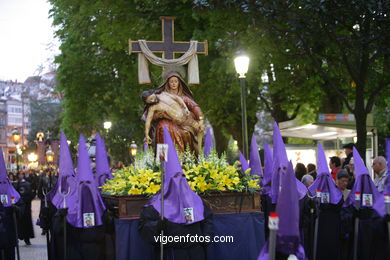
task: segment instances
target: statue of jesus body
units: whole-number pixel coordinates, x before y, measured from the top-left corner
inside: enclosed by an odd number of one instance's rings
[[[144,101],[146,105],[149,105],[147,116],[145,124],[145,140],[149,145],[152,141],[149,134],[151,123],[155,114],[160,113],[165,113],[167,117],[174,122],[180,125],[186,127],[192,127],[194,131],[202,131],[202,125],[195,120],[191,114],[183,100],[180,96],[166,92],[164,92],[157,94],[151,91],[144,91],[142,95]]]

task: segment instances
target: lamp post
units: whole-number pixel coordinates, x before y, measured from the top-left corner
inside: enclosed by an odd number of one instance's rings
[[[19,143],[21,139],[21,135],[17,128],[14,128],[12,131],[12,139],[16,147],[16,150],[18,150],[18,143]],[[19,173],[19,166],[18,151],[16,151],[16,159],[17,169],[17,173]]]
[[[30,169],[32,167],[31,165],[36,162],[38,158],[37,153],[36,155],[33,151],[32,153],[29,153],[27,157],[28,160],[30,164],[29,165]]]
[[[248,152],[248,142],[247,123],[246,102],[245,80],[246,76],[244,75],[247,73],[249,64],[249,57],[244,54],[243,52],[239,52],[237,56],[235,57],[234,62],[236,71],[239,75],[241,90],[241,98],[242,120],[242,133],[243,151],[246,158],[248,158],[249,153]]]
[[[46,152],[46,160],[50,166],[51,162],[52,164],[54,160],[54,152],[51,150],[50,146]]]
[[[29,162],[31,163],[36,162],[38,158],[37,154],[33,153],[29,153],[27,157]]]
[[[130,154],[133,159],[134,169],[135,167],[135,159],[137,152],[138,147],[137,146],[135,143],[135,141],[132,141],[131,145],[130,146]]]
[[[107,131],[112,127],[112,122],[108,121],[105,121],[103,124],[104,129]]]

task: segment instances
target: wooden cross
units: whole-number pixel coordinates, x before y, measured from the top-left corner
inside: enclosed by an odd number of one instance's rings
[[[178,41],[174,41],[174,23],[175,17],[159,17],[162,21],[162,41],[146,41],[147,45],[151,52],[156,53],[163,53],[163,58],[168,59],[174,59],[174,53],[183,53],[187,52],[190,46],[190,42]],[[208,47],[207,40],[203,42],[198,42],[197,47],[197,54],[203,54],[208,55]],[[141,49],[138,41],[129,40],[129,48],[131,53],[140,53]]]

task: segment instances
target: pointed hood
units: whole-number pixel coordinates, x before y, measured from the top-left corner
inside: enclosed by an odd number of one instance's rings
[[[386,151],[387,163],[388,171],[388,175],[389,177],[390,165],[390,138],[386,138]],[[390,196],[390,179],[388,176],[386,180],[386,185],[384,190],[384,194],[389,194]]]
[[[250,156],[250,161],[249,166],[251,169],[251,174],[254,175],[263,176],[263,174],[261,162],[258,148],[255,136],[253,133],[251,141]]]
[[[351,205],[361,207],[373,207],[373,205],[377,205],[378,207],[380,206],[376,203],[381,196],[376,187],[370,176],[368,171],[364,164],[364,163],[359,153],[355,147],[353,147],[353,152],[355,172],[355,183],[344,205],[347,206]],[[355,197],[358,196],[360,199],[359,205],[356,205]]]
[[[273,154],[273,167],[271,187],[271,199],[273,204],[277,203],[280,186],[280,174],[286,171],[288,163],[287,155],[284,143],[278,126],[276,122],[274,123],[273,138],[273,143],[274,147]],[[307,189],[303,183],[296,179],[296,183],[300,200],[307,194]]]
[[[286,171],[288,162],[284,144],[283,140],[281,136],[279,128],[276,122],[274,123],[273,136],[273,163],[271,189],[271,199],[273,204],[276,204],[278,198],[280,187],[280,173],[281,171],[285,172]]]
[[[164,163],[165,171],[165,180],[167,184],[173,176],[174,177],[177,173],[182,173],[182,167],[177,154],[174,143],[168,130],[166,126],[164,126],[164,143],[168,145],[168,161]]]
[[[299,220],[300,220],[299,209],[299,195],[296,184],[296,179],[291,161],[287,166],[287,168],[281,175],[281,185],[276,211],[279,216],[279,228],[277,232],[276,245],[276,251],[286,255],[295,255],[300,260],[305,260],[305,253],[300,241]],[[268,259],[268,241],[264,246],[258,258],[259,259],[264,260]]]
[[[206,134],[204,144],[204,157],[206,157],[210,154],[212,149],[213,149],[213,142],[212,137],[211,128],[208,128]]]
[[[276,212],[278,213],[280,220],[279,224],[278,237],[295,237],[299,239],[300,234],[299,231],[299,195],[296,188],[295,177],[294,171],[291,162],[290,162],[285,173],[281,177],[281,188],[276,208]]]
[[[239,153],[239,158],[241,166],[242,171],[245,172],[249,169],[249,166],[247,161],[245,157],[241,152],[240,150]]]
[[[6,207],[12,206],[12,199],[14,199],[14,203],[16,203],[20,200],[20,196],[13,186],[8,177],[2,149],[0,147],[0,201],[3,206]]]
[[[84,136],[80,134],[78,150],[77,175],[77,182],[76,186],[77,192],[77,200],[75,204],[69,206],[71,211],[76,210],[76,215],[68,215],[67,220],[73,226],[79,228],[90,228],[102,225],[102,217],[105,210],[106,209],[97,186],[96,186],[91,167],[91,163],[86,146],[86,142]]]
[[[265,195],[270,195],[271,189],[272,170],[273,164],[273,156],[272,151],[268,144],[265,141],[264,144],[264,170],[262,184],[262,194]]]
[[[341,191],[337,187],[334,182],[330,174],[326,160],[326,157],[323,148],[321,144],[318,145],[317,160],[317,169],[318,174],[316,179],[313,183],[308,189],[312,197],[317,195],[317,190],[321,191],[321,194],[328,194],[327,199],[328,197],[331,204],[339,204],[343,197]]]
[[[49,194],[50,195],[52,204],[58,209],[63,207],[63,197],[60,193],[60,189],[63,194],[66,194],[69,189],[69,194],[66,198],[66,203],[67,205],[71,204],[75,204],[77,196],[76,195],[76,179],[74,171],[74,167],[66,136],[61,130],[60,141],[59,169],[59,176],[56,185]]]
[[[112,179],[113,177],[109,166],[108,157],[104,140],[100,135],[98,132],[96,135],[96,171],[95,178],[96,184],[100,187],[104,185],[107,179]]]
[[[164,217],[168,219],[171,222],[181,224],[190,224],[204,220],[204,208],[202,199],[191,189],[182,170],[180,162],[177,155],[175,147],[166,126],[164,126],[164,141],[168,146],[168,160],[165,164],[164,205]],[[161,191],[154,195],[146,206],[152,205],[161,215]]]

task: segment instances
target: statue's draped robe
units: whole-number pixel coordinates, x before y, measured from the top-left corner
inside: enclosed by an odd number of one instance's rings
[[[186,124],[180,124],[180,122],[172,121],[169,117],[166,112],[156,113],[153,119],[154,123],[155,137],[155,144],[164,143],[163,132],[163,128],[165,124],[169,132],[170,133],[175,146],[177,147],[179,153],[183,153],[186,149],[187,145],[191,151],[196,151],[196,154],[198,154],[197,141],[196,136],[197,134],[192,127],[186,126]],[[190,116],[194,118],[195,120],[199,120],[199,117],[203,116],[202,112],[198,104],[194,102],[191,98],[183,95],[182,98],[191,114]]]

